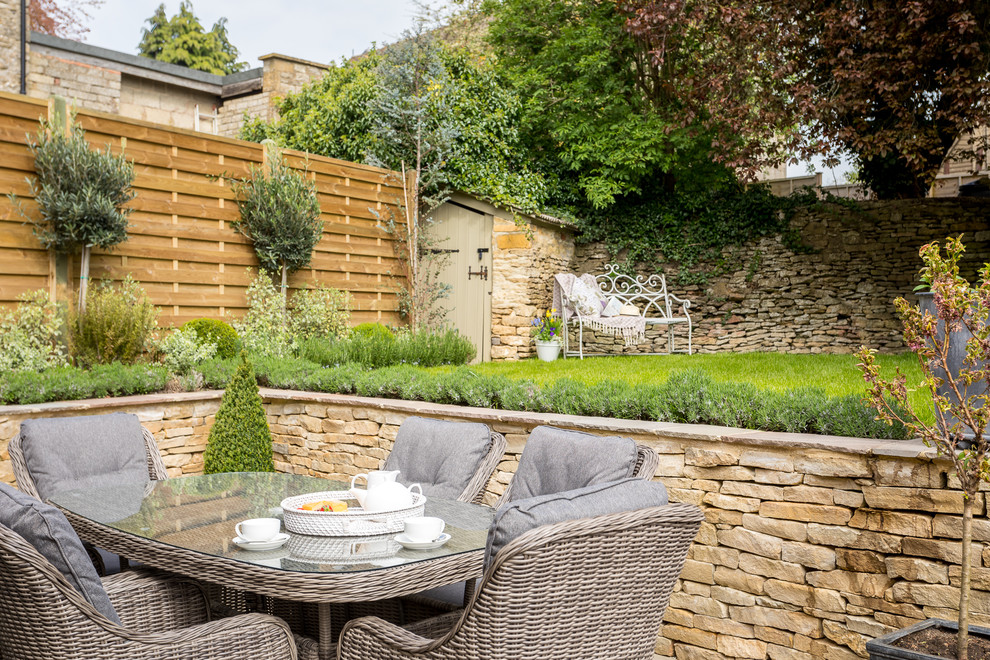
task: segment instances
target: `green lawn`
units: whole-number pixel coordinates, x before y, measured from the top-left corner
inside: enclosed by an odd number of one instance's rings
[[[472,365],[471,369],[484,374],[499,374],[512,378],[528,379],[540,384],[546,384],[564,378],[590,384],[607,380],[657,384],[665,382],[672,374],[689,369],[702,369],[715,380],[726,382],[748,383],[762,389],[780,392],[806,387],[820,389],[831,396],[865,393],[865,383],[857,366],[858,359],[855,355],[789,354],[765,352],[656,356],[621,356],[558,360],[551,364],[533,359],[509,362],[496,362]],[[930,410],[930,394],[921,387],[922,377],[916,356],[911,352],[894,355],[879,355],[878,360],[885,376],[892,377],[896,367],[906,374],[912,403],[916,410]]]

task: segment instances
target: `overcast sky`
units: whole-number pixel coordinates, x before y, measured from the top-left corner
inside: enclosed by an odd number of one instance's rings
[[[259,56],[274,52],[317,62],[324,63],[364,51],[374,42],[393,42],[413,21],[417,8],[413,0],[236,0],[194,0],[192,9],[207,31],[219,18],[226,17],[229,40],[240,51],[240,59],[253,68],[260,66]],[[162,0],[105,0],[102,6],[94,11],[89,32],[83,40],[90,44],[136,55],[145,21],[152,15]],[[168,0],[164,3],[168,17],[178,13],[179,0]]]

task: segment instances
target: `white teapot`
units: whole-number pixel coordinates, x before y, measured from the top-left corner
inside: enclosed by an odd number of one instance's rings
[[[370,512],[378,512],[394,510],[412,506],[413,502],[413,489],[417,489],[419,495],[423,495],[420,484],[414,484],[408,488],[396,481],[400,471],[385,471],[379,470],[368,473],[359,474],[352,477],[350,491],[365,511]],[[367,483],[367,489],[360,489],[355,487],[355,482],[363,476]]]

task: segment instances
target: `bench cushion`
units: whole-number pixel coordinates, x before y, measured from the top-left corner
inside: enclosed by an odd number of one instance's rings
[[[90,604],[110,620],[118,624],[120,620],[110,601],[83,545],[61,511],[5,484],[0,483],[0,523],[22,537],[43,555]]]
[[[147,452],[140,422],[134,414],[114,413],[105,415],[24,420],[20,426],[21,446],[26,466],[43,501],[60,492],[110,485],[148,482]]]
[[[384,463],[384,470],[400,470],[399,480],[407,485],[419,482],[425,495],[448,499],[457,499],[465,490],[487,456],[491,442],[491,433],[489,427],[481,423],[454,422],[416,417],[410,417],[403,422],[398,431],[392,451]]]
[[[662,484],[636,478],[596,484],[577,489],[515,501],[498,509],[491,525],[486,543],[485,568],[507,543],[528,531],[541,526],[572,520],[636,510],[649,507],[666,505],[668,501],[666,489]]]
[[[512,482],[509,501],[513,501],[581,488],[598,483],[615,481],[633,476],[638,457],[636,444],[632,439],[615,436],[597,436],[592,434],[546,426],[539,426],[533,430],[528,439]]]

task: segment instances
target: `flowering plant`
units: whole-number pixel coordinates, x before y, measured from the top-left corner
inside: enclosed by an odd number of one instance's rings
[[[546,310],[545,314],[535,317],[531,324],[531,331],[532,335],[536,340],[543,341],[560,341],[563,331],[563,320],[555,315],[556,309]]]

